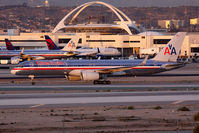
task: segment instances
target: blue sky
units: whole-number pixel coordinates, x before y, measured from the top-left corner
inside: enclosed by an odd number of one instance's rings
[[[118,7],[134,6],[139,7],[148,7],[155,6],[168,7],[179,6],[186,5],[199,6],[199,0],[100,0]],[[82,4],[86,2],[92,1],[94,0],[48,0],[50,4],[50,5],[57,6],[76,6]],[[0,6],[17,4],[21,4],[25,2],[28,3],[30,3],[31,0],[0,0]],[[34,0],[35,5],[41,5],[46,0]]]

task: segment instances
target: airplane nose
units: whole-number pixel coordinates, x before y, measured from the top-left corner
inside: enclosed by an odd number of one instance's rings
[[[16,70],[11,70],[11,74],[15,75],[16,74]]]

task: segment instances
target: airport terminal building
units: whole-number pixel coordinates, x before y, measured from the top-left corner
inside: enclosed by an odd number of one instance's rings
[[[117,48],[121,51],[123,56],[127,56],[135,54],[143,54],[140,52],[144,49],[149,49],[154,48],[151,52],[155,50],[157,53],[166,44],[167,44],[174,34],[167,34],[155,32],[144,32],[140,33],[139,29],[136,26],[133,21],[132,21],[121,11],[115,7],[103,2],[96,1],[90,2],[84,4],[77,7],[65,16],[57,25],[51,33],[41,33],[43,32],[37,33],[34,32],[30,33],[21,33],[16,30],[4,30],[0,31],[0,46],[5,46],[4,39],[7,38],[13,43],[13,45],[19,49],[23,47],[26,49],[30,49],[47,48],[44,37],[44,35],[49,35],[59,47],[64,47],[69,40],[75,36],[79,38],[78,42],[78,46],[85,47],[112,47]],[[101,23],[97,20],[93,20],[89,22],[81,23],[77,23],[76,19],[80,14],[83,11],[88,7],[96,4],[102,5],[110,9],[117,17],[118,21],[114,21],[109,24],[105,23]],[[196,53],[199,57],[199,33],[187,33],[186,37],[185,37],[181,51],[181,56],[194,56]]]

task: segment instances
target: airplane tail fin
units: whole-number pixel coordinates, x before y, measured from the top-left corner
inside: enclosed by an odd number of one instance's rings
[[[49,50],[60,50],[60,49],[52,40],[48,35],[45,35],[45,39]]]
[[[66,44],[66,46],[62,49],[60,50],[67,51],[76,51],[77,44],[78,42],[78,38],[74,37]]]
[[[97,53],[100,54],[101,53],[99,48],[97,48]]]
[[[183,43],[184,37],[185,39],[186,32],[178,32],[167,44],[152,60],[158,61],[169,62],[176,62],[177,59],[181,51],[181,47]]]
[[[7,50],[15,50],[15,49],[11,42],[7,39],[5,39],[6,46]]]

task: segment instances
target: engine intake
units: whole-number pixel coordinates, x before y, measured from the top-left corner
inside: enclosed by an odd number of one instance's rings
[[[23,60],[18,56],[14,56],[13,58],[12,56],[10,60],[11,64],[18,64]]]

